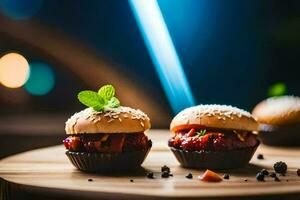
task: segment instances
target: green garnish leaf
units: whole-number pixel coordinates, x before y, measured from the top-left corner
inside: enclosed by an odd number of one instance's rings
[[[99,90],[98,92],[99,96],[100,96],[104,99],[108,101],[113,97],[114,97],[115,93],[115,90],[113,86],[111,85],[104,85],[106,86],[102,86]]]
[[[206,130],[206,129],[202,130],[200,132],[196,132],[196,134],[199,136],[197,137],[201,137],[205,135],[207,131]]]
[[[89,107],[96,108],[96,110],[102,109],[104,105],[105,101],[104,103],[103,97],[102,99],[96,92],[87,90],[86,91],[82,91],[78,94],[78,98],[81,103]]]
[[[112,108],[115,108],[120,106],[120,102],[116,97],[112,97],[108,102],[108,104],[107,105]]]
[[[78,98],[81,103],[87,106],[92,108],[96,111],[103,111],[105,107],[106,108],[116,108],[120,106],[120,102],[115,96],[114,98],[115,92],[115,90],[113,86],[111,85],[105,85],[99,89],[98,93],[93,91],[88,90],[82,91],[78,94]]]

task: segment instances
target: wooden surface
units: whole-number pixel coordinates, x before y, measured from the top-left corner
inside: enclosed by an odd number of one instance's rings
[[[67,159],[64,153],[65,149],[62,145],[53,147],[34,150],[9,157],[0,161],[1,193],[1,199],[8,199],[17,196],[18,192],[23,193],[31,194],[36,197],[41,196],[47,196],[65,199],[80,199],[84,198],[97,199],[157,199],[158,197],[164,199],[187,199],[191,198],[204,199],[281,199],[300,199],[300,177],[297,176],[296,169],[300,167],[300,148],[279,148],[260,146],[256,153],[264,153],[265,160],[257,160],[255,155],[253,158],[250,165],[243,169],[235,170],[218,171],[221,175],[226,172],[231,175],[229,180],[225,180],[219,183],[206,183],[198,180],[197,176],[203,173],[203,170],[193,170],[181,168],[175,158],[168,149],[166,143],[167,139],[171,136],[167,131],[159,130],[147,132],[154,144],[152,150],[143,165],[144,169],[134,174],[124,175],[105,175],[89,174],[83,173],[75,169]],[[273,179],[268,177],[265,182],[256,182],[255,175],[261,168],[272,169],[273,163],[280,160],[285,161],[288,165],[288,172],[286,176],[280,176],[281,182],[274,182]],[[174,176],[169,178],[164,179],[160,177],[160,167],[165,164],[169,166]],[[154,171],[156,179],[149,179],[144,176],[147,170]],[[186,179],[185,176],[188,172],[193,172],[194,179]],[[92,182],[87,181],[92,178]],[[129,182],[131,178],[134,182]]]

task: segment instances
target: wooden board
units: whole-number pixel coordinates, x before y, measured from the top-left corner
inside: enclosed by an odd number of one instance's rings
[[[170,199],[174,198],[179,199],[187,199],[191,198],[202,199],[231,199],[235,198],[252,199],[256,198],[260,199],[265,198],[279,199],[285,197],[291,199],[300,199],[300,177],[297,176],[296,171],[300,166],[300,148],[279,148],[260,146],[256,153],[264,153],[265,160],[259,160],[254,156],[250,165],[243,169],[235,170],[218,171],[221,175],[226,172],[231,175],[229,180],[225,180],[219,183],[206,183],[198,180],[197,176],[204,172],[201,170],[193,170],[181,168],[175,158],[167,148],[167,139],[171,136],[168,131],[160,130],[154,130],[148,133],[154,143],[153,148],[143,165],[144,170],[130,175],[105,175],[89,174],[83,173],[75,169],[70,163],[64,153],[66,149],[61,145],[48,148],[39,149],[12,156],[0,161],[0,172],[2,193],[2,197],[10,197],[10,192],[13,192],[11,188],[17,187],[19,191],[23,190],[36,194],[52,194],[52,196],[76,199],[76,198],[107,199],[155,199],[159,198]],[[273,179],[268,177],[265,182],[256,182],[255,175],[261,168],[271,169],[274,163],[281,160],[288,164],[288,172],[286,176],[280,176],[281,182],[274,182]],[[164,179],[160,177],[160,167],[165,164],[169,166],[174,176],[169,178]],[[149,179],[144,176],[147,170],[154,171],[156,179]],[[192,172],[195,177],[191,180],[184,177],[188,172]],[[87,181],[90,178],[94,180],[91,182]],[[134,182],[129,182],[131,178]]]

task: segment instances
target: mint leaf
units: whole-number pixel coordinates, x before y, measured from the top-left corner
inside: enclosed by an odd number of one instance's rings
[[[102,97],[104,100],[109,101],[113,96],[114,98],[115,92],[115,90],[113,86],[111,85],[104,85],[106,86],[102,86],[99,90],[98,93],[100,97]]]
[[[98,93],[93,91],[87,90],[86,91],[82,91],[78,94],[78,98],[81,103],[89,107],[90,107],[94,108],[94,110],[99,111],[103,110],[105,103],[104,99],[98,95]]]
[[[103,105],[105,104],[99,104],[91,108],[95,109],[93,110],[100,112],[98,111],[103,111],[105,106]]]
[[[80,92],[78,95],[78,98],[81,103],[87,106],[92,108],[97,111],[102,111],[106,108],[115,108],[120,106],[120,102],[115,96],[114,98],[115,92],[115,90],[113,86],[111,85],[105,85],[99,89],[98,92],[99,93],[92,91],[88,90]]]
[[[196,134],[199,136],[197,137],[201,137],[205,135],[206,133],[206,129],[202,130],[200,132],[196,132]]]
[[[120,102],[116,97],[112,97],[108,102],[107,105],[108,107],[115,108],[120,106]]]

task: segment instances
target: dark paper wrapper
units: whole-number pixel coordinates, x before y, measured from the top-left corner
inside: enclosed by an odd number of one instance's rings
[[[300,126],[299,124],[293,125],[277,126],[262,124],[261,123],[259,133],[258,135],[263,144],[274,146],[300,146]]]
[[[141,165],[150,151],[152,145],[150,141],[148,148],[140,151],[125,152],[119,153],[96,153],[78,152],[66,151],[67,156],[73,165],[77,168],[82,171],[89,172],[100,172],[98,173],[107,172],[118,172],[131,171],[140,168]]]
[[[255,146],[250,148],[246,148],[237,150],[223,151],[187,151],[171,147],[171,150],[174,154],[181,166],[186,168],[205,169],[230,169],[239,168],[243,167],[248,164],[256,150],[260,142]]]

